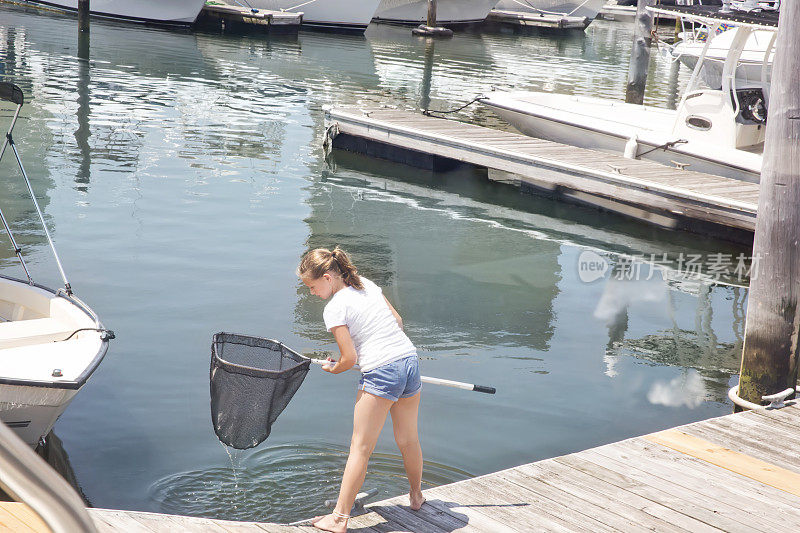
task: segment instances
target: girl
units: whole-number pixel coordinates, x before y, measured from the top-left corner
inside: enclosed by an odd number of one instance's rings
[[[401,452],[410,487],[410,507],[417,511],[424,502],[421,487],[423,461],[417,428],[421,386],[416,349],[403,331],[401,317],[374,283],[360,275],[345,252],[337,247],[332,251],[321,248],[309,251],[302,260],[296,272],[312,294],[329,301],[325,307],[323,315],[326,328],[333,333],[341,354],[337,362],[329,358],[330,363],[321,368],[333,374],[343,373],[358,363],[362,373],[356,398],[351,444],[336,507],[331,514],[314,518],[313,523],[316,528],[333,532],[346,532],[350,509],[365,478],[368,462],[388,413],[391,413],[396,444]]]

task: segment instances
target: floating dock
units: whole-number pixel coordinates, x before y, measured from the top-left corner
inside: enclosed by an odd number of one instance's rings
[[[259,9],[255,10],[236,5],[232,5],[219,1],[206,3],[198,16],[196,23],[198,26],[240,31],[251,31],[255,30],[285,33],[298,32],[302,21],[303,14],[299,12],[290,12]]]
[[[585,30],[592,20],[586,17],[571,16],[556,14],[551,14],[513,11],[493,9],[487,17],[487,22],[509,26],[514,26],[524,28],[534,28],[552,30]]]
[[[575,453],[520,466],[424,491],[427,502],[418,513],[408,509],[406,495],[368,505],[364,514],[351,518],[349,528],[364,533],[392,532],[455,532],[571,531],[580,532],[626,531],[705,532],[748,532],[800,531],[800,402],[780,409],[751,411],[719,417]],[[172,531],[232,533],[267,532],[314,532],[314,527],[227,521],[138,512],[89,509],[99,531],[151,533]],[[39,518],[23,503],[0,503],[0,527],[16,531],[47,531]]]
[[[649,161],[629,159],[619,155],[580,148],[518,134],[395,109],[345,109],[325,110],[326,130],[333,147],[434,170],[445,170],[460,162],[490,169],[490,176],[517,183],[523,191],[594,206],[663,227],[704,233],[744,243],[752,242],[758,199],[758,184],[671,167]]]

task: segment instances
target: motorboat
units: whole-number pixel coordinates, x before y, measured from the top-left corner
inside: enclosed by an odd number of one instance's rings
[[[302,26],[317,29],[326,30],[356,32],[364,32],[375,14],[381,0],[248,0],[244,5],[257,9],[293,12],[297,11],[303,13]]]
[[[0,201],[0,221],[9,239],[13,253],[17,256],[27,279],[19,279],[0,274],[0,419],[30,446],[35,447],[52,428],[57,420],[95,371],[107,352],[113,333],[105,328],[95,313],[84,303],[75,296],[68,281],[14,142],[12,132],[23,103],[23,93],[17,86],[7,82],[0,82],[0,103],[11,102],[17,106],[0,153],[0,161],[9,147],[14,154],[65,285],[56,290],[34,282],[21,250],[14,237],[9,219],[5,216]]]
[[[593,21],[607,0],[499,0],[493,11],[506,11],[515,12],[583,17]]]
[[[205,4],[205,0],[171,0],[167,2],[156,0],[90,0],[90,11],[91,15],[113,18],[117,18],[141,22],[152,22],[166,24],[187,25],[193,23]],[[31,3],[40,4],[77,12],[78,0],[25,0]]]
[[[477,23],[484,21],[489,13],[497,4],[498,0],[437,0],[436,23],[440,26],[453,26]],[[374,21],[380,23],[415,25],[427,23],[428,0],[381,0],[374,17]]]
[[[525,91],[495,91],[478,100],[524,134],[576,146],[622,154],[629,158],[646,159],[691,170],[724,176],[756,183],[760,178],[768,105],[768,69],[764,60],[759,81],[738,85],[734,73],[747,42],[755,30],[777,31],[777,16],[775,26],[768,24],[743,24],[736,27],[722,71],[722,85],[719,89],[702,87],[698,74],[721,23],[710,21],[709,39],[701,52],[689,83],[676,110],[671,110],[592,97]],[[707,18],[699,17],[700,21],[708,22]],[[770,57],[768,49],[763,57]],[[770,49],[775,42],[770,38]]]
[[[767,59],[767,68],[771,69],[773,52],[773,46],[771,42],[776,36],[775,32],[756,30],[749,37],[742,52],[736,71],[737,84],[760,82],[762,68],[767,50],[771,50]],[[703,67],[700,74],[704,82],[710,87],[718,89],[722,87],[722,72],[725,61],[736,33],[733,29],[726,29],[714,37],[707,50]],[[707,40],[707,31],[684,31],[679,34],[680,39],[673,45],[663,45],[663,52],[672,60],[678,60],[690,69],[694,69]]]

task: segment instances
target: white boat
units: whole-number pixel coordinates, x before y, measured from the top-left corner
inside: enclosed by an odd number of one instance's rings
[[[484,21],[489,13],[497,4],[498,0],[437,0],[437,26],[448,26],[478,23]],[[374,18],[375,22],[394,24],[419,25],[427,22],[428,0],[381,0]]]
[[[303,12],[302,25],[319,29],[364,32],[375,14],[381,0],[248,0],[244,5],[257,9],[297,12]]]
[[[0,419],[30,446],[35,447],[51,428],[92,374],[104,357],[108,348],[108,338],[101,323],[90,309],[74,297],[48,288],[12,278],[0,277]]]
[[[73,295],[60,261],[13,140],[12,131],[23,103],[22,90],[9,82],[0,82],[0,100],[13,103],[17,106],[0,153],[0,160],[11,146],[20,169],[52,250],[65,287],[56,291],[34,283],[20,248],[14,238],[9,219],[4,215],[0,204],[0,219],[14,254],[18,257],[27,279],[23,280],[0,275],[0,419],[30,446],[35,447],[52,428],[58,418],[91,376],[106,354],[113,333],[105,329],[93,311]]]
[[[623,154],[627,157],[647,159],[696,171],[720,175],[751,182],[758,182],[760,177],[768,100],[765,80],[743,86],[737,85],[733,73],[746,43],[753,30],[750,26],[737,28],[724,66],[722,79],[727,80],[719,90],[699,87],[699,70],[705,60],[702,53],[677,110],[670,110],[598,98],[534,92],[494,92],[478,100],[523,133],[565,144]]]
[[[767,59],[767,65],[771,70],[773,51],[771,42],[776,33],[767,31],[757,30],[750,35],[742,53],[736,70],[737,84],[751,83],[760,81],[762,68],[767,50],[771,50]],[[721,88],[722,72],[725,61],[736,33],[733,29],[728,29],[715,36],[709,46],[701,72],[704,82],[711,87],[717,89]],[[690,69],[694,69],[705,44],[708,32],[695,32],[687,31],[680,34],[681,39],[673,46],[667,49],[671,59],[680,61]]]
[[[187,25],[193,23],[205,4],[205,0],[171,0],[167,1],[157,0],[90,0],[90,8],[92,15],[114,18],[118,18],[142,22],[153,22],[167,24]],[[77,12],[78,0],[25,0],[31,3],[41,4]]]
[[[539,13],[581,17],[592,19],[596,18],[598,13],[607,0],[499,0],[494,10],[530,13]]]

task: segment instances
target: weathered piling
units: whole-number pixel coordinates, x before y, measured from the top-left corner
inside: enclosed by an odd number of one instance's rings
[[[436,22],[437,14],[437,4],[436,0],[428,0],[427,21],[427,26],[432,27],[436,27],[437,21]]]
[[[652,14],[646,8],[655,4],[654,0],[638,0],[635,22],[635,30],[626,90],[626,103],[642,104],[643,102],[650,59],[650,49],[652,38],[652,25],[653,21]]]
[[[89,20],[90,12],[90,0],[78,0],[78,7],[77,5],[78,12],[79,32],[89,32],[90,26]]]
[[[412,33],[416,35],[434,37],[449,37],[453,35],[453,31],[447,28],[441,27],[437,27],[437,4],[436,0],[428,0],[428,6],[426,24],[413,29]]]
[[[797,380],[800,327],[800,217],[800,86],[800,33],[797,28],[800,17],[800,0],[786,0],[782,3],[774,60],[766,135],[753,254],[758,268],[757,275],[751,275],[751,279],[739,389],[739,397],[754,403],[761,403],[762,395],[773,394],[794,386]]]

